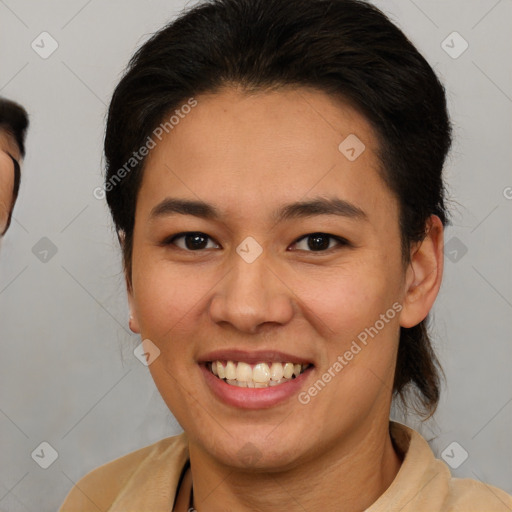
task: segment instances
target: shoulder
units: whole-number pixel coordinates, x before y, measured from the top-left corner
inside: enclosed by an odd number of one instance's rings
[[[168,473],[170,480],[179,475],[184,464],[188,457],[188,444],[186,436],[182,434],[167,438],[118,458],[93,470],[80,479],[71,489],[59,511],[64,512],[97,512],[97,510],[109,510],[119,497],[129,492],[132,487],[138,487],[143,480],[151,480],[154,474]]]
[[[446,463],[436,458],[429,445],[420,433],[411,428],[397,422],[390,422],[390,432],[396,448],[403,455],[403,461],[400,469],[391,485],[386,491],[367,512],[376,512],[392,510],[399,510],[403,512],[435,511],[442,512],[512,512],[512,497],[503,490],[473,479],[453,477]]]
[[[445,501],[446,510],[454,511],[475,512],[485,511],[488,512],[510,512],[512,509],[512,496],[498,488],[480,481],[468,478],[450,478],[449,491]]]

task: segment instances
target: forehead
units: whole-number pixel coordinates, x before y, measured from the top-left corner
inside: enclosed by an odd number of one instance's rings
[[[276,207],[280,204],[313,195],[339,193],[355,201],[375,202],[379,194],[388,201],[390,192],[380,176],[377,139],[369,121],[349,104],[335,99],[321,92],[308,89],[288,89],[250,94],[230,87],[216,94],[202,95],[195,98],[197,105],[191,109],[184,109],[177,123],[157,143],[147,158],[141,191],[142,195],[152,196],[155,201],[169,194],[196,198],[233,205],[243,205],[248,209],[260,209],[265,205]]]
[[[197,105],[190,112],[182,117],[165,139],[165,145],[178,155],[182,152],[212,162],[217,157],[223,159],[229,158],[248,159],[254,157],[253,164],[264,166],[264,157],[286,158],[291,156],[295,160],[305,157],[314,158],[322,151],[338,157],[339,151],[338,146],[348,135],[356,135],[363,140],[370,154],[377,150],[376,138],[369,122],[356,109],[321,92],[308,89],[285,89],[267,92],[248,93],[232,88],[227,88],[218,93],[200,96],[196,99]]]

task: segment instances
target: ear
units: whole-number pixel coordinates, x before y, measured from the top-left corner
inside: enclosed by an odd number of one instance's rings
[[[400,326],[407,328],[413,327],[425,319],[432,307],[440,289],[443,271],[444,253],[444,229],[441,221],[437,215],[430,215],[426,226],[427,232],[424,240],[415,244],[411,249],[410,262],[406,271],[405,288],[405,294],[400,319]]]
[[[140,329],[135,306],[135,301],[133,292],[133,288],[131,283],[131,279],[128,273],[131,270],[127,268],[125,263],[124,267],[125,285],[126,285],[128,302],[129,308],[129,327],[131,331],[135,333],[140,334]],[[118,230],[117,234],[120,245],[124,254],[125,234],[123,230]]]
[[[129,308],[130,312],[129,321],[129,328],[133,333],[140,334],[140,329],[136,311],[134,303],[133,293],[129,287],[127,287],[128,297]]]

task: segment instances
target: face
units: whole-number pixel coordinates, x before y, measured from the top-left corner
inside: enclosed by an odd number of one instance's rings
[[[402,264],[397,201],[380,176],[376,137],[369,123],[356,110],[319,92],[303,89],[246,95],[231,88],[214,95],[196,97],[197,104],[154,148],[148,158],[137,202],[133,239],[132,286],[129,292],[133,330],[140,333],[148,351],[161,354],[148,366],[161,395],[198,450],[219,463],[242,468],[250,457],[255,467],[276,470],[290,467],[334,449],[380,416],[388,417],[400,324],[405,310],[399,311],[412,279]],[[238,379],[222,380],[210,371],[211,363]],[[299,376],[279,382],[291,362]],[[352,134],[347,147],[339,144]],[[239,387],[238,381],[248,382],[251,387]]]
[[[9,216],[13,206],[14,174],[14,164],[9,154],[15,158],[19,159],[19,151],[16,146],[8,135],[0,129],[0,235],[5,231]]]

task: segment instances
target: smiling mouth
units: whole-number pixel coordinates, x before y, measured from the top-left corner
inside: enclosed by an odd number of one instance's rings
[[[304,364],[288,362],[284,363],[278,362],[266,363],[268,362],[261,362],[252,365],[244,362],[228,361],[223,361],[217,360],[208,362],[206,366],[216,377],[233,386],[252,388],[266,388],[286,383],[296,378],[309,368],[312,364]]]

